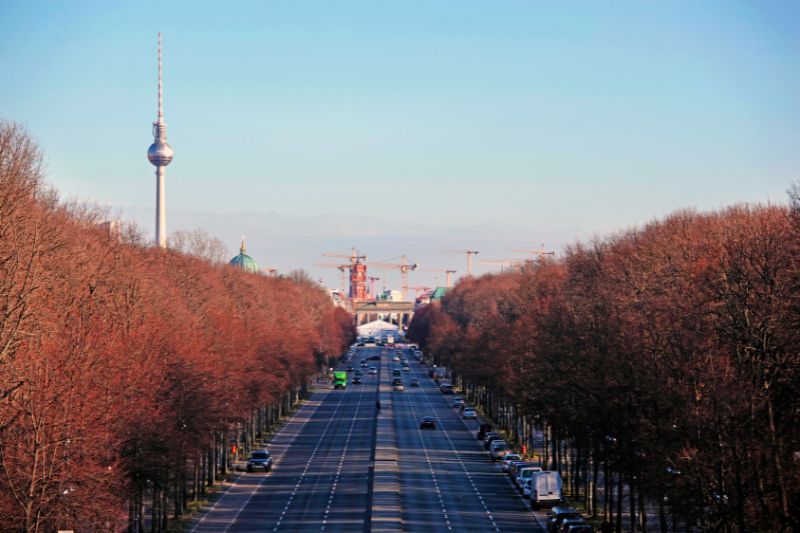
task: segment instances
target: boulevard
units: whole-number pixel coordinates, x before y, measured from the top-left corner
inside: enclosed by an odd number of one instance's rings
[[[244,473],[189,530],[194,532],[299,531],[351,532],[362,531],[431,532],[517,532],[544,531],[538,524],[546,515],[532,512],[507,479],[491,461],[476,439],[478,420],[463,420],[427,373],[428,367],[418,363],[407,349],[399,354],[409,360],[409,371],[403,371],[401,363],[392,360],[395,350],[388,350],[379,361],[367,361],[379,371],[373,376],[363,368],[362,384],[349,383],[346,389],[320,388],[294,415],[268,446],[274,462],[271,473]],[[336,370],[344,370],[349,364],[358,369],[360,361],[382,353],[380,348],[358,348],[350,363],[342,363]],[[393,370],[400,370],[405,391],[397,391],[391,386]],[[419,429],[422,416],[433,416],[438,424],[435,430]],[[376,455],[380,465],[388,464],[389,476],[375,475]],[[419,386],[410,386],[412,378],[418,380]],[[380,398],[380,412],[375,406]]]

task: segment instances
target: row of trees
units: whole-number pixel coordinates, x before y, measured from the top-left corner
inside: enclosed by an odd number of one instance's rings
[[[349,315],[333,307],[324,291],[301,275],[279,278],[254,275],[182,253],[148,247],[133,230],[120,237],[98,229],[96,213],[61,201],[43,182],[41,151],[18,125],[0,121],[0,531],[109,530],[141,531],[146,520],[155,531],[164,527],[168,515],[180,515],[226,467],[232,438],[246,447],[285,411],[331,354],[339,354],[355,333]]]
[[[428,306],[416,314],[408,334],[432,354],[436,363],[450,367],[472,400],[503,425],[528,450],[537,445],[545,466],[562,471],[569,494],[593,513],[613,522],[616,530],[645,531],[659,527],[662,532],[701,528],[710,531],[797,531],[800,527],[800,274],[800,209],[795,206],[738,206],[715,213],[679,212],[641,228],[571,247],[559,260],[538,262],[512,272],[461,281],[440,303]],[[532,437],[544,433],[544,449]]]

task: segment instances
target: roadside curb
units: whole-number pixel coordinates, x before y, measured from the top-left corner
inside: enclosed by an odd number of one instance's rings
[[[372,504],[370,526],[370,531],[389,532],[402,532],[402,527],[397,442],[394,424],[393,406],[391,396],[391,387],[389,383],[389,365],[382,361],[378,393],[381,409],[377,416],[374,470]]]

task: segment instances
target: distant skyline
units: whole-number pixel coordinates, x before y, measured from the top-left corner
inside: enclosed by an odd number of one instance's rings
[[[167,176],[167,230],[202,228],[224,241],[233,257],[242,234],[259,265],[285,272],[299,267],[337,287],[339,272],[315,268],[321,253],[357,247],[375,261],[403,255],[425,267],[465,269],[465,258],[442,250],[471,247],[482,251],[477,259],[521,257],[510,250],[543,244],[551,249],[632,227],[682,208],[716,209],[738,202],[786,202],[786,190],[800,175],[800,2],[601,2],[577,4],[557,1],[309,2],[182,2],[107,3],[10,0],[0,4],[0,117],[24,124],[45,151],[49,180],[64,197],[95,202],[138,222],[148,239],[152,234],[156,179],[145,156],[156,114],[156,33],[164,35],[165,119],[177,154]],[[411,285],[433,285],[435,273],[412,273]],[[378,272],[387,287],[399,287],[399,274]],[[476,264],[476,274],[492,268]]]

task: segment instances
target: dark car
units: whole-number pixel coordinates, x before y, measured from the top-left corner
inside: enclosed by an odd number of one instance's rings
[[[252,472],[256,469],[264,469],[265,473],[271,471],[272,464],[272,460],[268,451],[264,450],[256,450],[258,451],[253,451],[248,459],[246,468],[248,472]]]
[[[392,375],[395,376],[401,376],[401,371],[399,369],[395,369],[392,371]]]
[[[436,429],[436,425],[435,418],[431,416],[426,416],[421,419],[420,425],[420,429]]]
[[[400,378],[394,378],[392,382],[393,387],[394,386],[400,384],[402,384],[402,379]]]
[[[549,533],[557,533],[564,520],[571,519],[582,518],[579,512],[575,508],[561,507],[556,506],[552,508],[550,513],[548,513],[547,528]]]
[[[479,440],[483,440],[488,432],[492,431],[493,428],[491,424],[481,424],[478,431],[477,435],[477,439]]]
[[[410,386],[413,387],[419,387],[419,380],[415,378],[412,378],[410,382]]]
[[[346,369],[347,372],[353,372],[354,370],[353,366],[347,366]]]
[[[501,439],[498,433],[494,432],[490,432],[486,434],[483,443],[485,450],[489,450],[492,442],[495,440]]]
[[[355,385],[356,384],[362,384],[362,378],[357,376],[353,378],[351,382]]]

